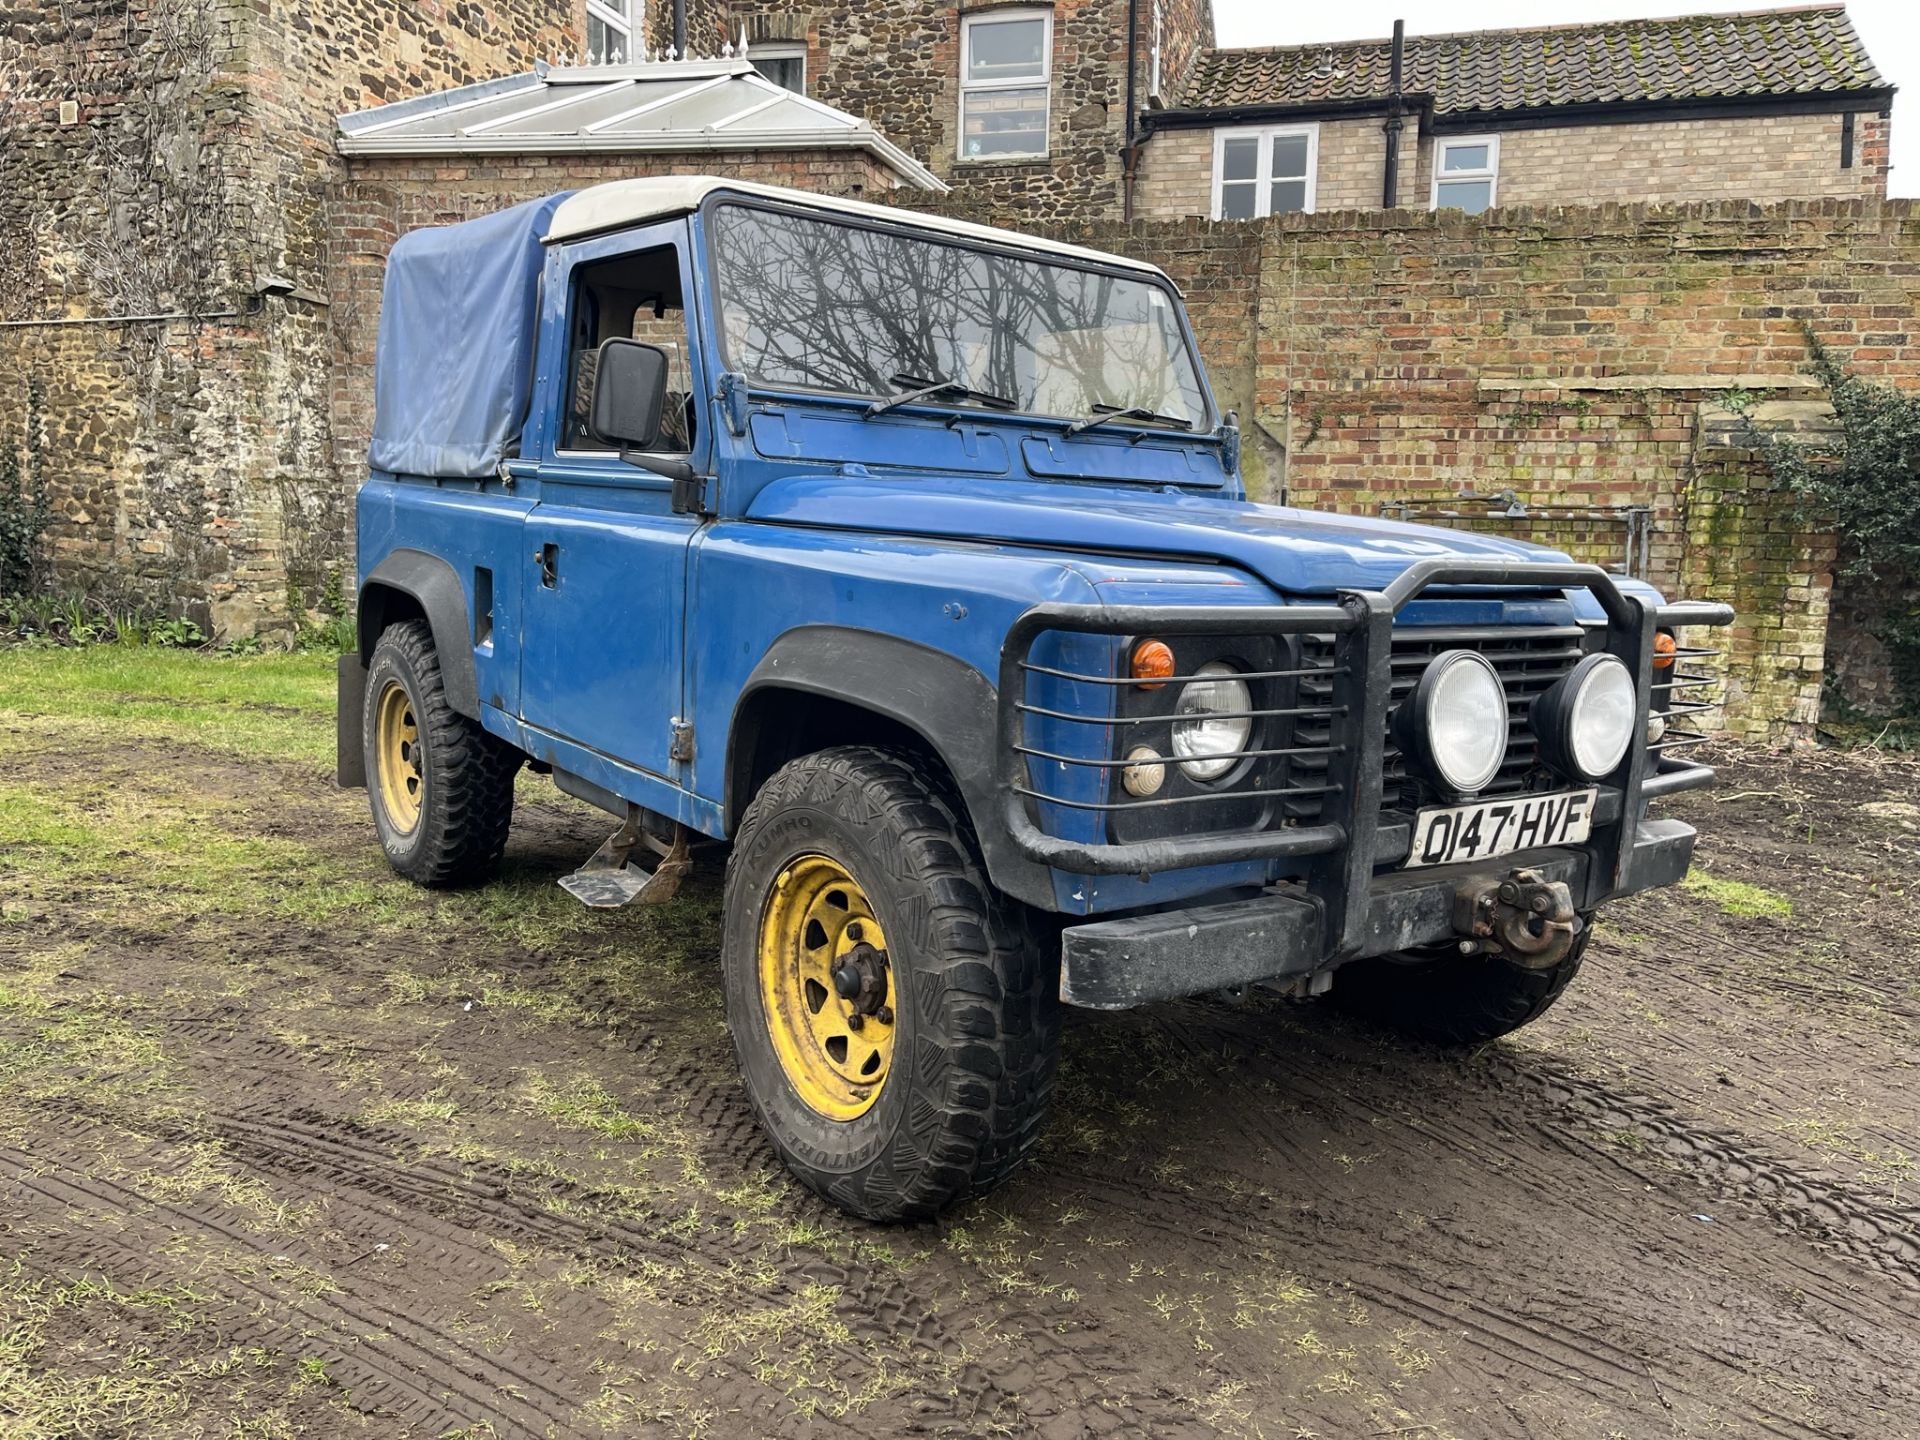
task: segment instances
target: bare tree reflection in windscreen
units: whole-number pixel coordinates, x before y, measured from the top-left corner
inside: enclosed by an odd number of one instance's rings
[[[1168,292],[1146,280],[784,213],[727,204],[714,213],[722,330],[730,364],[758,384],[889,396],[904,388],[902,377],[954,383],[1007,398],[1024,411],[1078,418],[1100,406],[1137,407],[1197,425],[1205,418],[1200,386]]]

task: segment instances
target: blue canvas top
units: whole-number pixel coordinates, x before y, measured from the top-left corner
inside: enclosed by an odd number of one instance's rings
[[[442,478],[482,478],[493,474],[499,461],[516,448],[530,405],[543,239],[553,212],[569,191],[462,223],[413,231],[399,238],[388,259],[377,343],[374,424],[368,459],[374,471]]]

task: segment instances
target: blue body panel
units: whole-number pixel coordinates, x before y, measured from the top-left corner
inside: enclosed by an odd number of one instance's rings
[[[712,836],[725,836],[729,730],[749,677],[783,634],[822,624],[894,637],[950,656],[995,684],[1009,626],[1043,602],[1165,606],[1269,605],[1383,586],[1417,561],[1438,557],[1564,558],[1502,538],[1247,503],[1225,434],[1182,434],[1149,427],[1109,427],[1070,437],[1061,421],[920,403],[867,419],[864,399],[754,392],[730,410],[713,307],[704,295],[703,224],[695,216],[549,248],[539,290],[540,335],[521,453],[490,480],[439,481],[374,473],[358,498],[361,581],[398,546],[445,558],[461,577],[471,613],[479,577],[492,575],[492,635],[474,650],[482,723],[534,756]],[[560,451],[572,269],[578,264],[668,243],[679,245],[692,334],[687,352],[700,424],[691,465],[710,480],[703,514],[675,513],[668,481],[608,454]],[[1053,876],[1054,903],[1067,914],[1120,911],[1260,884],[1284,872],[1282,862],[1248,862],[1139,877]],[[1511,600],[1429,594],[1404,612],[1407,624],[1559,623],[1602,616],[1591,595]],[[1111,636],[1042,636],[1034,659],[1111,675],[1121,649]],[[1111,714],[1111,687],[1042,679],[1037,703],[1090,717]],[[1091,758],[1112,740],[1107,726],[1057,723],[1037,734],[1042,747]],[[1108,772],[1063,764],[1036,783],[1058,798],[1098,801]],[[1040,824],[1059,837],[1097,843],[1105,823],[1096,813],[1041,802]],[[690,723],[697,738],[690,764],[670,758],[673,723]]]

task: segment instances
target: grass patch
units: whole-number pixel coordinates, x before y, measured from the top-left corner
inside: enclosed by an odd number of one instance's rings
[[[299,653],[240,657],[146,647],[91,647],[0,650],[0,725],[10,719],[49,718],[72,722],[60,728],[63,738],[140,736],[189,740],[213,750],[324,765],[332,759],[335,698],[334,662],[331,656]]]
[[[1746,918],[1760,917],[1787,918],[1793,914],[1793,905],[1788,897],[1750,883],[1721,878],[1695,869],[1682,880],[1682,888],[1715,904],[1726,914]]]

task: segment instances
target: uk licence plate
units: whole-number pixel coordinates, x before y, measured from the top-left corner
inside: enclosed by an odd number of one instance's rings
[[[1588,839],[1597,790],[1592,787],[1581,791],[1526,795],[1460,806],[1423,809],[1417,813],[1408,868],[1465,862],[1502,856],[1519,850],[1576,843]]]

